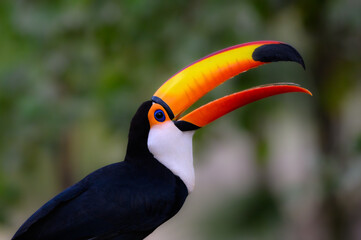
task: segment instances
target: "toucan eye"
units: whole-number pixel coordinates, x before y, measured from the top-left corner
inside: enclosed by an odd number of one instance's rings
[[[154,113],[154,115],[155,119],[159,122],[161,122],[165,121],[165,115],[163,111],[161,110],[156,110]]]

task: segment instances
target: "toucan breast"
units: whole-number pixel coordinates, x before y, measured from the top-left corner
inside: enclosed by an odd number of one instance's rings
[[[177,128],[172,121],[166,121],[166,122],[152,126],[150,129],[147,142],[149,151],[153,154],[154,158],[158,160],[162,164],[166,167],[182,180],[187,187],[189,194],[194,189],[195,181],[193,162],[192,143],[192,138],[195,131],[189,131],[183,132]]]

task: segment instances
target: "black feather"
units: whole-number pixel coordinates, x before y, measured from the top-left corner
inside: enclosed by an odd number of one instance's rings
[[[147,114],[152,102],[147,101],[139,108],[132,121],[130,129],[128,146],[125,161],[106,166],[92,173],[76,184],[62,192],[47,203],[31,216],[20,228],[14,236],[12,240],[60,240],[111,239],[115,240],[136,239],[143,239],[152,232],[160,225],[176,214],[182,206],[188,194],[185,184],[168,169],[156,160],[147,148],[147,139],[149,131],[149,123],[147,119]]]

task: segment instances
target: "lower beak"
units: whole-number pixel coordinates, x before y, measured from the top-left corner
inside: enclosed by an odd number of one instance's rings
[[[312,93],[306,89],[293,84],[271,84],[252,88],[223,97],[200,107],[174,122],[179,129],[183,131],[189,131],[198,129],[207,125],[217,119],[243,106],[261,99],[272,96],[285,93],[294,92],[300,92],[308,94],[312,96]]]

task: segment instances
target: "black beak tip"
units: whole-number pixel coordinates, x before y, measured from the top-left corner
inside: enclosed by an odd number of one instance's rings
[[[252,55],[253,60],[263,62],[270,63],[268,62],[287,61],[291,61],[299,63],[305,69],[306,69],[303,58],[302,57],[296,49],[289,45],[287,44],[282,43],[278,44],[269,44],[263,45],[255,49],[255,50]]]

